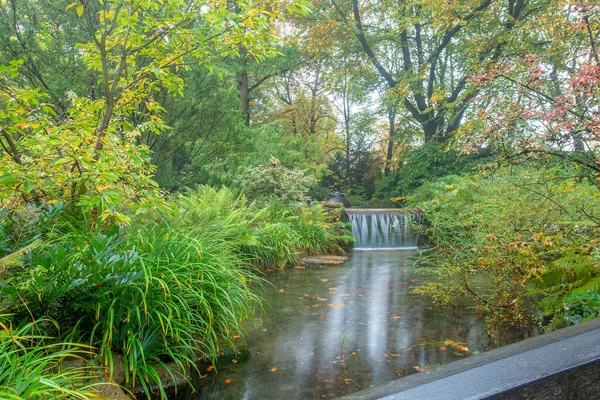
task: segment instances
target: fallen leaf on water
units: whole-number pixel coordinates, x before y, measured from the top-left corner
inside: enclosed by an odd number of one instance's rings
[[[327,282],[330,280],[326,279],[319,279],[323,282]]]
[[[278,371],[277,370],[277,368],[273,368],[269,371],[274,372]]]
[[[389,318],[391,319],[401,319],[402,317],[403,316],[398,316],[394,315]]]
[[[349,294],[340,294],[341,297],[348,297],[351,295]]]
[[[328,290],[332,291],[336,291],[339,290],[335,287],[329,287]]]
[[[231,379],[227,379],[223,382],[226,384],[229,384],[233,381]]]
[[[448,349],[444,346],[439,346],[439,350],[441,351],[445,351]]]
[[[344,307],[344,305],[339,303],[332,303],[330,304],[329,305],[329,306],[334,307]]]
[[[301,266],[295,266],[295,269],[305,269],[305,267]]]

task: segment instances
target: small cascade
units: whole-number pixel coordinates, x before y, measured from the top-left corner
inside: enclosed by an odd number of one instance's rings
[[[355,250],[404,250],[417,249],[419,246],[419,234],[416,230],[411,229],[411,225],[424,223],[424,216],[421,214],[407,214],[398,209],[345,209],[348,215],[352,225],[352,233],[355,240]]]

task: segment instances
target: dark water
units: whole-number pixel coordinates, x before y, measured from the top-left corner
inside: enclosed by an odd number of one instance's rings
[[[399,377],[466,357],[489,347],[483,318],[467,308],[436,307],[420,297],[411,294],[409,288],[423,282],[424,277],[415,277],[413,271],[414,251],[387,251],[383,252],[350,252],[351,261],[339,266],[297,268],[274,272],[270,279],[275,286],[267,290],[265,314],[249,328],[246,341],[240,341],[240,355],[218,366],[218,374],[214,370],[207,372],[207,377],[199,382],[197,399],[317,399],[334,397],[384,383]]]

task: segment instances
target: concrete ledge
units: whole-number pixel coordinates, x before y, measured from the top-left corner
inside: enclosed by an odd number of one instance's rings
[[[429,399],[480,399],[484,398],[507,399],[600,399],[600,319],[588,322],[556,331],[474,356],[427,371],[407,376],[373,388],[367,389],[342,397],[348,400],[367,400],[384,398],[388,400]]]

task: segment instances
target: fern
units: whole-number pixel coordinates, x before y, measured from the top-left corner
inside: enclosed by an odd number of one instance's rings
[[[23,256],[41,247],[43,243],[40,239],[36,239],[30,244],[12,252],[4,257],[0,258],[0,272],[8,268],[15,267],[23,267]]]

